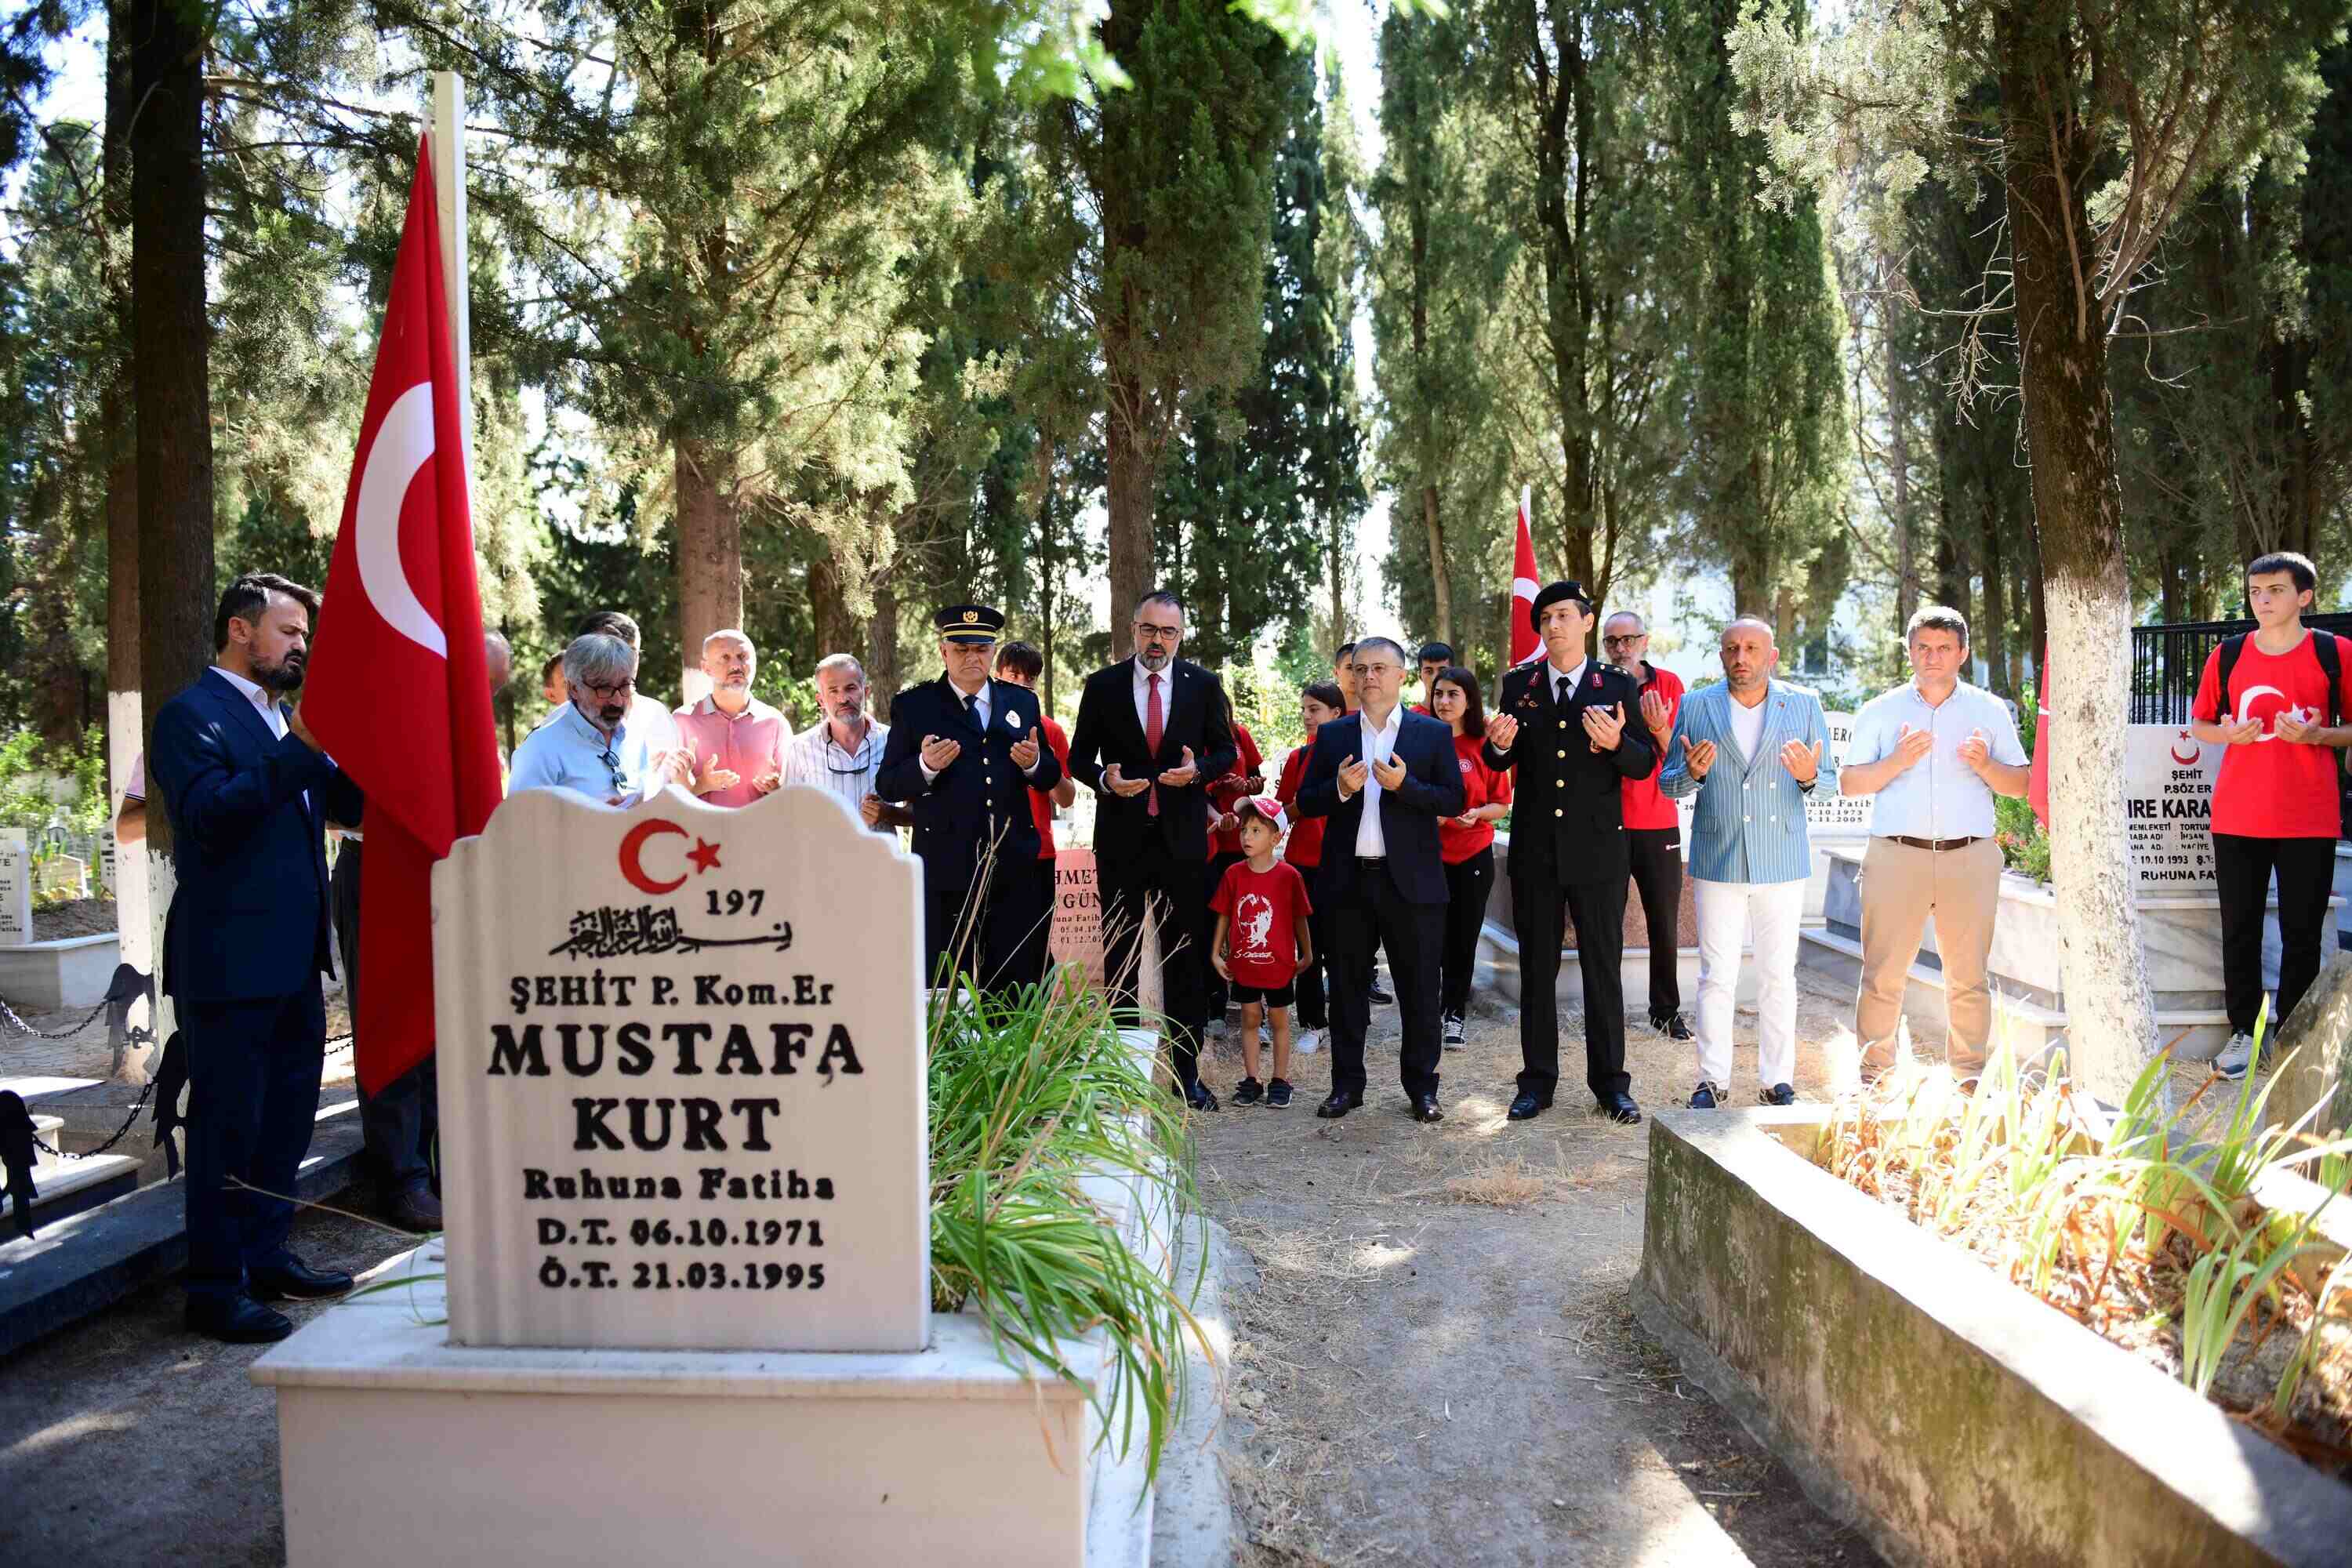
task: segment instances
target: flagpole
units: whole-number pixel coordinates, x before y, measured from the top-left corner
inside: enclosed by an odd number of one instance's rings
[[[464,142],[465,95],[462,77],[452,71],[433,73],[430,145],[445,288],[457,384],[459,390],[458,412],[469,501],[474,467],[472,456],[474,416],[470,396],[470,344],[467,258],[466,158]]]

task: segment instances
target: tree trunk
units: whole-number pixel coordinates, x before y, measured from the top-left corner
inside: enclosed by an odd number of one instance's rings
[[[2008,661],[2009,642],[2006,595],[2007,585],[2001,546],[2002,521],[1996,500],[1987,496],[1979,506],[1982,526],[1982,617],[1975,639],[1987,664],[1989,688],[2011,698],[2017,694]]]
[[[1349,638],[1344,591],[1347,563],[1344,523],[1341,510],[1335,506],[1329,509],[1327,518],[1328,535],[1326,544],[1328,586],[1329,640],[1321,650],[1327,667],[1336,656],[1339,647]]]
[[[169,0],[131,0],[132,84],[139,110],[131,126],[135,458],[139,581],[152,587],[141,599],[141,688],[158,696],[142,721],[152,730],[153,708],[199,678],[210,661],[215,606],[214,476],[208,389],[209,326],[205,311],[205,176],[202,69],[207,38],[188,22],[193,13]],[[159,792],[150,792],[147,816],[151,858],[168,876],[169,819]]]
[[[1151,516],[1155,460],[1129,421],[1115,415],[1107,422],[1108,513],[1110,658],[1115,662],[1132,654],[1132,615],[1140,598],[1150,590],[1153,548]],[[1131,393],[1124,399],[1115,391],[1112,402],[1114,409],[1140,393]]]
[[[2001,29],[2006,189],[2013,248],[2021,384],[2053,649],[2049,688],[2052,722],[2064,741],[2050,749],[2051,837],[2073,1075],[2095,1095],[2118,1104],[2158,1045],[2126,824],[2122,736],[2129,710],[2129,595],[2104,322],[2088,270],[2094,249],[2084,201],[2096,147],[2072,116],[2072,77],[2046,57],[2041,27],[2010,20]],[[2065,118],[2045,118],[2034,107],[2056,100]]]
[[[829,555],[812,563],[807,571],[807,590],[814,624],[816,658],[821,659],[840,652],[855,652],[858,637],[856,624],[848,610],[838,568]]]
[[[1897,290],[1890,286],[1883,295],[1882,330],[1885,353],[1885,393],[1889,422],[1890,505],[1896,568],[1895,629],[1898,637],[1918,606],[1920,590],[1916,520],[1912,510],[1909,478],[1910,456],[1907,395],[1909,371],[1901,362],[1894,316],[1902,308],[1895,297]],[[1901,262],[1882,253],[1881,268],[1889,276],[1900,270]]]
[[[1454,639],[1452,600],[1448,578],[1443,526],[1440,519],[1438,492],[1435,486],[1424,483],[1422,488],[1423,504],[1434,601],[1434,639],[1452,646]]]
[[[732,484],[732,454],[719,452],[704,442],[682,439],[674,444],[677,523],[675,549],[680,624],[681,704],[692,704],[709,692],[709,681],[700,669],[701,644],[711,632],[742,626],[741,523]]]
[[[895,587],[886,581],[876,588],[874,615],[868,624],[864,661],[869,689],[869,700],[874,710],[887,715],[889,702],[898,690],[898,602]]]

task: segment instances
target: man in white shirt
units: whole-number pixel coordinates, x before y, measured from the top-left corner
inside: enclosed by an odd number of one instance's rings
[[[788,742],[784,782],[826,789],[860,817],[869,828],[887,832],[913,824],[910,812],[879,798],[876,784],[887,748],[889,726],[868,713],[869,682],[858,660],[848,653],[835,653],[822,659],[815,668],[814,682],[823,719]]]

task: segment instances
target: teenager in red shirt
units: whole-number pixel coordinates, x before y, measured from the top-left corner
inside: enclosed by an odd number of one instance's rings
[[[1693,1034],[1679,1014],[1679,921],[1683,871],[1678,810],[1659,788],[1663,764],[1643,778],[1621,781],[1621,804],[1632,875],[1650,936],[1649,1016],[1652,1026],[1674,1040],[1689,1041]],[[1633,678],[1641,694],[1641,713],[1658,757],[1664,759],[1685,685],[1674,672],[1653,666],[1645,658],[1650,638],[1643,619],[1634,611],[1619,611],[1603,623],[1603,658]]]
[[[2213,795],[2210,828],[2221,914],[2225,1003],[2233,1034],[2213,1065],[2225,1078],[2241,1079],[2252,1062],[2252,1034],[2263,1001],[2262,948],[2270,883],[2276,875],[2281,941],[2277,1003],[2266,1032],[2271,1039],[2317,974],[2340,821],[2338,750],[2352,744],[2352,729],[2341,721],[2352,705],[2344,679],[2352,673],[2352,646],[2301,623],[2317,582],[2313,563],[2300,553],[2276,552],[2257,558],[2246,570],[2246,595],[2257,628],[2220,646],[2209,656],[2192,707],[2190,731],[2199,741],[2227,746]],[[2316,644],[2324,637],[2333,644],[2337,678],[2334,693]],[[2225,654],[2234,654],[2226,692],[2220,673]]]
[[[1316,734],[1322,722],[1339,718],[1345,710],[1345,695],[1336,682],[1315,682],[1301,689],[1301,713],[1306,739],[1286,758],[1277,788],[1277,799],[1286,811],[1294,813]],[[1303,1027],[1296,1044],[1299,1054],[1311,1054],[1319,1048],[1321,1033],[1328,1026],[1324,973],[1324,935],[1320,915],[1309,911],[1314,954],[1297,978],[1297,1016]],[[1327,817],[1294,818],[1284,858],[1310,879],[1319,864]]]
[[[1245,1076],[1230,1095],[1234,1104],[1254,1104],[1263,1096],[1267,1105],[1282,1109],[1291,1102],[1289,1012],[1296,977],[1312,960],[1315,952],[1308,921],[1312,906],[1304,877],[1296,868],[1275,855],[1287,824],[1281,805],[1271,797],[1256,796],[1238,802],[1235,813],[1246,858],[1227,868],[1211,907],[1218,915],[1210,953],[1216,972],[1229,981],[1240,1004]],[[1272,1026],[1272,1078],[1262,1089],[1258,1080],[1260,1021],[1269,1016]]]
[[[1054,807],[1066,808],[1075,801],[1076,785],[1068,772],[1069,741],[1061,724],[1041,709],[1040,729],[1045,742],[1063,765],[1061,781],[1049,795],[1029,791],[1029,801],[1041,847],[1034,875],[1040,885],[1032,907],[1045,911],[1045,919],[1024,942],[1024,959],[1032,943],[1036,948],[1034,968],[1024,968],[1022,973],[1044,974],[1053,911],[1059,907],[1055,877],[1056,847],[1053,828]],[[1039,650],[1023,641],[1011,641],[999,649],[994,672],[997,679],[1034,690],[1045,663]]]
[[[1448,666],[1437,673],[1430,687],[1433,715],[1451,727],[1465,787],[1465,811],[1461,816],[1439,820],[1440,850],[1449,888],[1440,964],[1444,1044],[1447,1049],[1464,1046],[1466,1013],[1480,931],[1494,878],[1494,823],[1507,813],[1512,798],[1511,773],[1490,769],[1482,757],[1486,722],[1475,674],[1464,666]]]

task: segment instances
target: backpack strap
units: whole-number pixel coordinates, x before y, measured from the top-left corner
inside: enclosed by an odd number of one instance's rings
[[[2223,639],[2217,648],[2218,676],[2219,718],[2226,723],[2235,710],[2231,694],[2231,683],[2235,665],[2251,634],[2242,633]]]
[[[2313,647],[2326,681],[2328,697],[2327,700],[2328,726],[2332,729],[2340,723],[2341,650],[2339,641],[2334,634],[2315,629],[2313,637]]]

